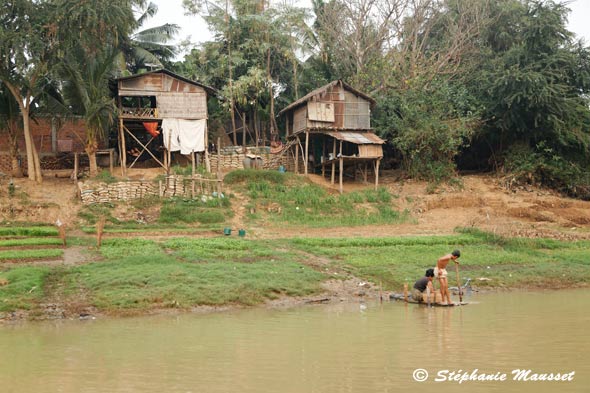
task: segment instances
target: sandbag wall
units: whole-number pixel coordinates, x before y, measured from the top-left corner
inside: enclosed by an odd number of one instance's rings
[[[243,163],[246,158],[246,154],[243,151],[242,147],[227,147],[221,149],[219,153],[211,153],[209,157],[210,158],[211,170],[213,172],[217,171],[219,164],[219,169],[223,171],[229,171],[244,168]],[[288,153],[280,154],[276,154],[270,153],[269,149],[265,148],[247,148],[247,154],[253,154],[262,158],[263,163],[262,168],[264,169],[275,170],[282,166],[288,171],[294,171],[294,160]]]
[[[211,195],[222,192],[222,180],[208,179],[197,176],[193,178],[191,176],[171,175],[162,180],[133,180],[110,183],[106,183],[91,181],[77,183],[80,196],[83,204],[104,203],[142,199],[150,196],[194,198],[204,195]]]

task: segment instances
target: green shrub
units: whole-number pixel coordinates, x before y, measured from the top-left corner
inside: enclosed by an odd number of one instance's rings
[[[224,182],[228,184],[233,184],[246,183],[265,181],[269,183],[283,184],[288,175],[274,170],[266,170],[246,169],[241,170],[236,170],[229,173],[224,177]]]

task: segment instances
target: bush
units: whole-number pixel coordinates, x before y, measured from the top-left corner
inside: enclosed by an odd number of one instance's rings
[[[246,169],[242,170],[236,170],[229,173],[224,177],[224,182],[228,184],[237,184],[246,182],[250,183],[255,182],[264,182],[276,184],[284,184],[287,174],[281,173],[277,171],[273,170],[265,170]]]
[[[572,197],[590,199],[590,178],[587,170],[581,167],[579,163],[565,159],[563,154],[559,154],[552,148],[548,147],[546,143],[540,142],[534,148],[524,144],[513,144],[504,155],[504,168],[511,176],[511,183],[522,184],[539,184],[556,190]]]

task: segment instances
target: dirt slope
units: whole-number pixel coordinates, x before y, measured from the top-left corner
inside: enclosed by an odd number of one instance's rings
[[[561,197],[552,191],[529,187],[510,190],[502,186],[501,179],[488,175],[468,175],[461,178],[463,186],[445,186],[433,193],[428,193],[428,183],[411,180],[399,180],[395,173],[384,171],[380,179],[380,185],[388,188],[393,195],[398,196],[393,200],[399,210],[409,209],[414,222],[397,225],[386,225],[362,227],[294,230],[290,228],[248,228],[245,216],[245,201],[240,195],[232,205],[235,212],[231,225],[247,228],[250,236],[262,238],[274,238],[300,236],[324,237],[418,235],[423,234],[441,234],[452,233],[455,227],[474,227],[508,236],[551,237],[565,239],[590,238],[590,202]],[[8,192],[8,179],[0,177],[0,222],[20,221],[52,223],[59,219],[71,226],[77,224],[77,212],[81,205],[76,196],[76,187],[72,180],[66,179],[48,178],[40,185],[21,179],[15,179],[16,191],[11,198]],[[311,175],[310,180],[327,188],[330,192],[337,193],[337,186],[318,175]],[[350,181],[345,182],[345,192],[369,188],[374,185]],[[159,172],[142,171],[130,174],[135,178],[156,176]]]

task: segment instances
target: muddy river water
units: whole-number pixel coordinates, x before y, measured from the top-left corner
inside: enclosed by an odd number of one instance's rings
[[[40,392],[385,392],[404,391],[473,392],[590,392],[590,290],[565,290],[560,291],[477,294],[471,297],[472,305],[453,308],[429,308],[399,303],[348,303],[308,306],[282,310],[254,309],[205,314],[26,323],[0,326],[0,392]],[[548,378],[566,381],[534,381]]]

